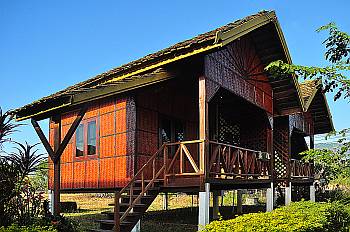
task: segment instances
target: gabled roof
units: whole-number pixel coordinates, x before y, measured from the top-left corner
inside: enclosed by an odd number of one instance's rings
[[[308,80],[300,84],[300,88],[304,103],[304,112],[310,112],[312,115],[314,123],[314,133],[317,134],[328,133],[334,130],[334,126],[333,124],[332,117],[323,88],[321,81],[317,80]]]
[[[96,91],[96,88],[103,88],[112,83],[117,84],[129,79],[133,80],[134,76],[141,77],[147,72],[151,72],[166,65],[188,57],[218,49],[227,44],[244,35],[252,32],[253,39],[262,39],[267,42],[261,42],[257,48],[258,52],[263,56],[262,61],[266,64],[274,60],[281,59],[287,62],[291,63],[291,59],[274,11],[262,11],[213,30],[176,44],[167,48],[111,70],[79,83],[56,93],[40,99],[15,110],[13,112],[16,116],[17,120],[22,120],[33,117],[43,118],[48,117],[56,111],[63,108],[73,106],[83,102],[74,100],[77,98],[81,100],[81,94],[85,94],[92,91]],[[283,80],[283,87],[279,88],[283,97],[282,101],[276,101],[280,106],[280,108],[293,109],[299,107],[302,103],[298,89],[299,87],[295,78],[290,78]],[[274,35],[268,35],[266,38],[266,30],[257,35],[257,30],[265,26],[270,28],[267,30],[274,30]],[[282,83],[280,79],[279,82],[271,85],[280,87]],[[271,46],[271,40],[278,40],[278,42],[274,41]],[[277,97],[279,92],[275,91]],[[278,43],[277,49],[275,44]]]

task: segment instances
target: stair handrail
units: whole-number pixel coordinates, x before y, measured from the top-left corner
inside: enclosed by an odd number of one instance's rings
[[[149,189],[154,183],[155,181],[165,169],[165,164],[162,165],[162,166],[156,174],[155,172],[155,168],[156,164],[155,161],[158,156],[163,150],[165,146],[165,144],[163,144],[148,160],[133,177],[120,191],[116,191],[115,194],[114,218],[115,223],[114,224],[114,231],[116,232],[120,232],[120,224],[128,215],[137,202]],[[130,204],[128,208],[121,217],[119,217],[120,199],[122,195],[130,186]],[[141,175],[141,180],[142,188],[141,192],[135,200],[131,200],[133,199],[132,188],[133,185],[140,175]],[[149,183],[145,186],[144,185],[144,169],[149,166],[152,161],[153,169],[153,171],[152,178]]]
[[[150,157],[150,158],[140,169],[128,183],[127,185],[122,188],[119,192],[121,194],[125,192],[127,188],[137,180],[137,178],[150,163],[151,162],[157,157],[164,148],[165,144],[163,144],[157,151],[157,152]]]

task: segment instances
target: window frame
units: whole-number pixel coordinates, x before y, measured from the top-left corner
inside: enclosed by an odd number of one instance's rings
[[[74,159],[77,160],[85,160],[97,158],[99,154],[99,129],[97,117],[92,117],[94,118],[85,119],[81,121],[79,125],[83,125],[83,133],[84,131],[83,138],[83,155],[81,156],[77,156],[76,143],[76,131],[74,134]],[[96,150],[95,154],[88,155],[88,126],[90,122],[95,122],[96,138],[95,137],[96,143]]]

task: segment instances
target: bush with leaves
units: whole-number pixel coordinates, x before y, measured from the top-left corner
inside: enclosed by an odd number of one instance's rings
[[[271,212],[247,214],[230,220],[222,221],[215,221],[206,226],[204,230],[206,232],[282,232],[286,231],[291,232],[291,231],[300,232],[318,232],[322,231],[333,232],[342,232],[349,231],[350,221],[350,215],[348,210],[344,205],[337,202],[331,203],[316,203],[304,201],[293,203],[289,206],[282,207]]]

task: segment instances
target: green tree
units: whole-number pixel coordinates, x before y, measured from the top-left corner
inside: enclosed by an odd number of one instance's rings
[[[280,60],[270,63],[265,69],[275,78],[279,78],[289,76],[296,76],[305,79],[318,80],[322,82],[325,92],[334,92],[334,101],[336,101],[342,97],[346,99],[350,97],[350,81],[348,77],[350,69],[350,37],[347,33],[340,30],[335,23],[330,23],[317,29],[317,32],[328,31],[328,36],[323,43],[326,50],[324,55],[327,65],[323,67],[311,66],[306,66],[286,63]],[[346,138],[346,134],[350,131],[349,127],[338,132],[332,132],[325,137],[327,138],[333,136],[339,135],[342,137],[338,140],[339,146],[334,149],[315,149],[304,152],[305,156],[304,159],[314,161],[316,166],[316,172],[320,173],[329,180],[347,180],[350,185],[350,162],[349,155],[350,143]]]

